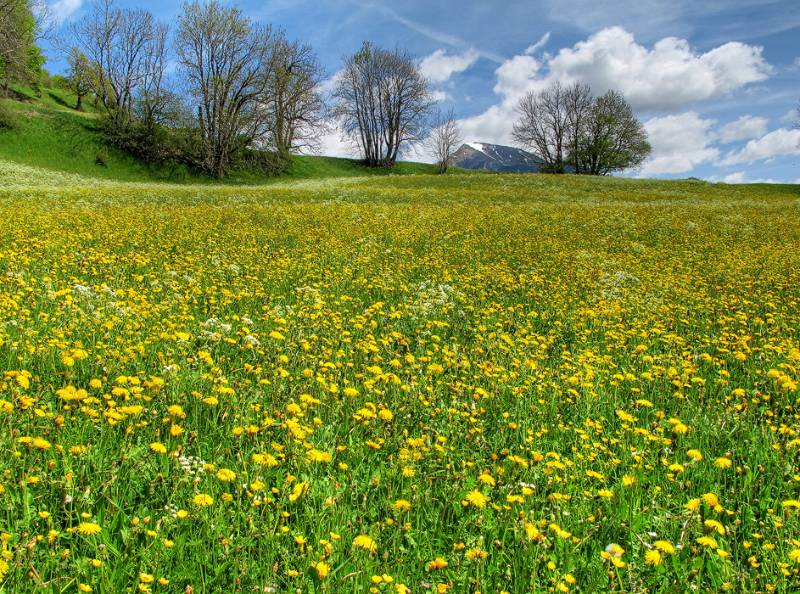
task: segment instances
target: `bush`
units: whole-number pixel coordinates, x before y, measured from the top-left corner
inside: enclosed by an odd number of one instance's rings
[[[95,158],[95,165],[105,167],[107,166],[108,158],[108,154],[106,150],[101,148],[101,149],[97,151]]]
[[[13,110],[3,103],[0,103],[0,129],[10,129],[14,127],[16,119],[16,116]]]
[[[232,159],[232,169],[240,168],[254,171],[268,175],[274,175],[282,172],[286,170],[290,161],[290,156],[281,154],[277,152],[258,150],[247,150],[237,159]]]
[[[100,124],[106,140],[112,145],[149,164],[164,164],[184,162],[183,151],[180,142],[175,133],[162,126],[145,126],[137,122],[133,122],[126,126],[119,126],[106,121]]]

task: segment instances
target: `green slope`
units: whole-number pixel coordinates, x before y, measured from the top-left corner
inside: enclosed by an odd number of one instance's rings
[[[23,165],[87,177],[121,181],[161,181],[177,183],[217,183],[217,181],[182,165],[152,165],[141,161],[105,143],[98,129],[98,114],[87,101],[86,111],[80,113],[74,109],[76,98],[64,90],[43,88],[40,95],[28,89],[16,88],[14,98],[0,99],[0,105],[12,114],[13,126],[9,128],[0,129],[0,159]],[[391,169],[370,169],[353,160],[329,157],[297,156],[285,173],[271,177],[259,171],[243,169],[235,171],[223,181],[227,184],[257,184],[284,179],[297,179],[375,175],[429,173],[435,171],[432,165],[404,162]]]

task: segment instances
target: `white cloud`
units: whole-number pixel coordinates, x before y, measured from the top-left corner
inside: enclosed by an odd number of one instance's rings
[[[722,183],[731,184],[742,184],[747,183],[746,176],[744,172],[740,171],[739,172],[735,172],[725,176],[721,179]]]
[[[476,62],[479,57],[478,51],[474,49],[470,49],[462,54],[449,54],[443,49],[438,49],[420,61],[420,69],[423,75],[432,82],[437,83],[441,83],[450,79],[453,74],[460,73],[467,69]]]
[[[650,47],[641,46],[627,30],[610,26],[553,55],[545,54],[537,59],[527,52],[507,59],[496,70],[495,92],[500,100],[483,113],[461,121],[466,137],[487,142],[508,143],[516,116],[515,109],[520,97],[528,91],[538,91],[557,81],[567,84],[578,81],[590,84],[596,94],[610,89],[620,90],[637,110],[666,111],[680,111],[695,103],[721,96],[768,77],[773,68],[762,58],[762,48],[735,42],[727,43],[703,53],[694,51],[686,40],[670,37],[662,39]],[[690,160],[707,160],[712,153],[708,140]],[[651,162],[651,167],[678,167],[676,157],[669,166],[666,159]]]
[[[533,87],[539,85],[540,81],[536,77],[541,65],[535,58],[529,55],[524,54],[515,56],[507,60],[496,69],[497,82],[494,88],[494,92],[515,101]]]
[[[736,120],[725,125],[719,131],[719,138],[722,143],[729,143],[741,140],[745,140],[762,137],[766,132],[768,122],[767,118],[745,115]]]
[[[679,114],[653,118],[644,123],[653,150],[652,154],[644,163],[641,170],[641,176],[675,173],[687,173],[702,163],[714,160],[719,156],[719,150],[711,146],[714,139],[712,128],[716,122],[711,119],[703,119],[694,111]]]
[[[631,33],[619,27],[610,27],[594,34],[570,48],[563,48],[547,62],[548,75],[531,86],[544,86],[557,79],[566,83],[577,81],[589,83],[595,91],[600,93],[612,88],[621,91],[635,108],[645,110],[675,110],[693,103],[721,96],[753,82],[765,80],[773,68],[762,57],[762,48],[732,41],[701,54],[694,51],[685,39],[668,37],[656,42],[651,49],[638,44]]]
[[[727,184],[741,184],[764,183],[772,184],[791,183],[797,183],[797,181],[793,182],[782,181],[769,178],[764,178],[748,179],[747,174],[742,171],[737,171],[723,177],[720,181]]]
[[[800,130],[792,130],[784,128],[779,128],[757,139],[750,140],[742,149],[728,153],[718,164],[722,166],[726,166],[769,159],[780,156],[791,155],[800,155]]]
[[[321,155],[335,157],[355,157],[358,152],[349,139],[345,138],[342,130],[335,121],[328,122],[328,131],[319,138],[319,149],[318,153]]]
[[[800,184],[800,178],[792,180],[790,179],[758,178],[749,178],[746,172],[742,171],[737,171],[721,178],[712,176],[708,181],[732,184],[751,184],[755,183],[776,184]]]
[[[507,102],[497,105],[491,106],[488,110],[476,116],[470,117],[459,121],[459,126],[464,138],[471,141],[508,145],[512,143],[511,133],[515,117],[514,106]]]
[[[321,81],[317,86],[318,91],[325,96],[327,96],[333,92],[340,77],[343,73],[345,69],[341,69],[336,71],[333,75]]]
[[[542,49],[548,42],[550,38],[550,32],[546,32],[537,42],[531,45],[523,52],[527,55],[531,55],[535,54],[538,50]]]
[[[791,109],[778,119],[781,123],[786,124],[793,126],[796,122],[800,124],[800,107],[795,109]]]
[[[431,95],[431,99],[436,102],[440,102],[445,101],[452,99],[451,95],[445,91],[437,89],[437,90],[432,91]]]
[[[82,5],[82,0],[57,0],[49,4],[48,9],[48,15],[53,22],[57,24],[63,23],[80,9]]]

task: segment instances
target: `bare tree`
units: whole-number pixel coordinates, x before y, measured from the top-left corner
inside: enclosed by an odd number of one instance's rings
[[[579,156],[581,139],[586,123],[592,112],[593,102],[593,95],[589,85],[576,82],[563,90],[566,110],[569,142],[569,162],[575,172],[580,173],[581,164]]]
[[[454,112],[451,108],[446,114],[442,114],[441,111],[437,111],[433,124],[431,132],[424,142],[424,146],[435,160],[440,174],[446,173],[451,163],[453,155],[463,140]]]
[[[136,96],[136,113],[137,117],[146,130],[151,130],[157,125],[165,123],[167,116],[167,105],[173,97],[172,93],[166,88],[165,74],[167,65],[168,27],[161,23],[156,23],[143,48],[143,73]]]
[[[75,110],[81,111],[83,98],[91,92],[93,87],[92,79],[94,75],[92,71],[92,66],[85,54],[73,46],[68,57],[67,83],[70,89],[77,97]]]
[[[289,41],[282,32],[273,35],[269,50],[269,66],[266,70],[264,109],[268,112],[269,128],[268,144],[284,157],[297,150],[305,149],[313,151],[317,148],[320,136],[328,129],[324,117],[325,105],[319,86],[325,75],[312,48],[297,41]]]
[[[533,149],[545,162],[543,170],[563,174],[568,168],[579,174],[604,175],[641,165],[651,150],[644,127],[635,116],[631,107],[620,93],[612,91],[594,99],[590,86],[579,83],[566,87],[557,82],[537,93],[531,91],[521,99],[518,108],[520,118],[514,125],[513,136],[515,140]]]
[[[272,35],[270,29],[256,26],[236,8],[224,6],[215,0],[202,4],[195,2],[186,5],[179,21],[175,44],[184,78],[196,106],[198,127],[201,141],[199,165],[214,176],[222,177],[226,174],[232,156],[265,135],[268,127],[266,85],[271,75],[266,71],[269,41]]]
[[[117,9],[111,0],[97,0],[90,8],[88,15],[73,27],[74,36],[81,48],[95,66],[94,91],[114,124],[121,125],[129,123],[133,110],[136,94],[148,80],[154,76],[153,69],[164,71],[163,54],[152,51],[165,36],[165,27],[157,23],[152,14],[142,9]],[[154,60],[154,56],[160,56],[161,62]]]
[[[549,87],[539,92],[529,92],[520,99],[517,109],[520,118],[514,125],[512,136],[516,141],[534,150],[544,161],[544,170],[554,173],[565,173],[565,155],[570,140],[569,129],[570,118],[566,90],[558,81]]]
[[[433,106],[427,81],[421,73],[418,64],[404,51],[382,49],[369,42],[365,42],[359,51],[346,59],[344,67],[338,78],[334,93],[335,104],[334,113],[339,120],[345,133],[358,147],[365,162],[371,166],[393,166],[404,142],[423,139],[426,120]]]
[[[644,127],[638,120],[629,104],[619,92],[612,90],[594,100],[589,114],[579,134],[581,139],[579,143],[578,151],[574,158],[579,165],[577,172],[593,175],[603,175],[640,166],[651,150]]]

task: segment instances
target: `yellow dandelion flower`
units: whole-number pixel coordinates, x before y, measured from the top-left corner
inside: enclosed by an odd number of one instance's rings
[[[167,449],[165,445],[159,442],[154,442],[149,445],[151,451],[155,453],[161,454],[165,454],[167,451]]]
[[[489,498],[479,491],[477,490],[471,490],[467,495],[465,499],[466,502],[479,509],[483,509],[489,501]]]
[[[214,502],[213,498],[209,495],[204,493],[199,493],[193,496],[192,502],[195,506],[200,507],[206,507],[211,506]]]
[[[76,530],[79,534],[87,536],[95,535],[101,532],[102,529],[100,525],[92,522],[82,522],[77,525]]]
[[[663,560],[661,553],[655,549],[650,549],[645,554],[645,562],[649,565],[653,566],[657,566],[661,564]]]
[[[732,466],[732,462],[729,458],[725,457],[719,457],[714,461],[714,465],[718,468],[723,469],[727,469]]]
[[[330,572],[330,568],[328,564],[323,561],[319,561],[311,565],[317,576],[319,580],[323,580],[327,578]]]
[[[370,536],[361,534],[355,537],[353,541],[353,547],[362,549],[374,554],[377,550],[377,544]]]

